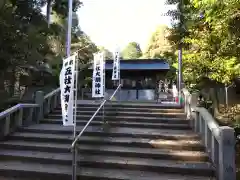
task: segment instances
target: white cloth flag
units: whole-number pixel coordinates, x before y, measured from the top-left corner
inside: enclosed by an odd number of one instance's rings
[[[94,55],[93,73],[92,80],[92,97],[99,98],[104,97],[105,86],[104,85],[105,81],[105,77],[104,66],[105,65],[104,60],[104,53],[97,53],[95,54]]]
[[[112,79],[113,80],[119,80],[120,78],[120,55],[119,51],[116,51],[114,54],[113,66]]]
[[[62,115],[63,125],[66,126],[74,126],[73,114],[74,96],[74,83],[75,77],[74,75],[75,71],[76,55],[73,55],[63,60],[63,64],[62,69],[60,75],[60,79],[61,99]]]

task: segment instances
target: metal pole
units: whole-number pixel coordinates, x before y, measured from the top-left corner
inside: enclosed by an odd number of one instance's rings
[[[119,70],[118,69],[119,73],[118,71],[119,75],[118,73],[119,80],[118,87],[121,83],[121,67],[120,63],[121,59],[120,60],[120,56],[119,54],[119,58],[118,62],[119,60],[118,64],[119,68],[118,66]],[[121,88],[120,86],[119,93],[119,101],[121,101]]]
[[[105,81],[105,56],[102,62],[102,67],[103,65],[102,69],[103,67],[103,94],[102,103],[105,99],[106,98],[108,97],[105,97],[106,91],[106,89],[105,84],[106,86]],[[105,103],[102,108],[102,117],[103,127],[104,127],[106,122],[105,121],[105,107],[104,109],[105,105]]]
[[[78,89],[78,57],[74,57],[77,58],[76,60],[75,58],[75,64],[74,71],[75,81],[74,85],[75,85],[74,90],[75,94],[74,92],[74,121],[73,134],[73,138],[75,141],[76,134],[77,118],[77,96],[78,92],[77,94]],[[73,151],[72,154],[72,180],[76,180],[77,178],[77,145],[75,145],[72,150]],[[75,56],[77,56],[76,53]]]
[[[182,82],[182,45],[180,41],[178,56],[178,104],[180,105],[181,98]]]
[[[51,21],[51,17],[52,5],[51,7],[52,0],[48,0],[47,3],[47,20],[48,28],[50,28]]]
[[[68,0],[68,8],[69,6],[68,15],[68,19],[67,32],[67,36],[66,49],[66,53],[67,57],[69,57],[71,52],[71,38],[72,22],[72,16],[73,12],[72,14],[73,4],[73,0]]]
[[[182,88],[182,48],[181,44],[180,44],[178,56],[178,88],[180,92]]]
[[[121,88],[120,86],[119,93],[119,100],[117,101],[121,101]],[[119,73],[119,78],[118,85],[122,84],[121,83],[120,72]],[[120,70],[119,69],[119,71],[120,71]]]
[[[68,6],[69,10],[68,11],[68,22],[67,29],[66,52],[66,56],[69,57],[70,57],[71,53],[71,39],[72,21],[72,14],[73,4],[73,0],[68,0]],[[76,159],[77,154],[76,150],[77,151],[76,145],[75,145],[72,150],[72,180],[76,180],[77,178],[77,172],[76,174],[77,164]],[[73,134],[73,138],[75,141],[76,133],[76,124],[74,124]],[[75,77],[75,89],[74,100],[75,102],[76,92],[76,84],[77,80]],[[74,102],[75,108],[75,112],[74,116],[76,113],[76,105]],[[76,117],[73,118],[75,118],[75,122],[73,123],[76,123]],[[76,71],[76,63],[75,65],[75,69]],[[76,72],[75,71],[75,76],[76,76]]]
[[[228,107],[228,87],[225,87],[225,92],[226,104],[227,109]]]

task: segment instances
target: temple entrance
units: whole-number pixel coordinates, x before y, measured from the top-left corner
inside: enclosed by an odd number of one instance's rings
[[[160,96],[158,96],[159,88],[158,84],[160,79],[164,79],[165,76],[169,69],[169,64],[165,60],[159,59],[136,59],[132,60],[120,60],[121,72],[121,81],[122,87],[116,100],[127,101],[153,101],[157,100]],[[113,61],[109,60],[105,64],[106,72],[106,94],[112,94],[117,87],[120,81],[112,81],[111,76],[112,78],[112,65]],[[166,97],[165,95],[161,97]]]

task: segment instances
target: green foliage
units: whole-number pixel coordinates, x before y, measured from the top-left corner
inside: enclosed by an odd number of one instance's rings
[[[148,46],[145,52],[144,53],[143,57],[148,58],[160,58],[164,57],[164,53],[167,53],[172,51],[172,47],[171,47],[167,38],[168,32],[169,34],[168,27],[165,25],[160,25],[152,35],[149,42]]]
[[[123,59],[137,59],[141,57],[142,55],[142,51],[139,44],[136,42],[130,42],[123,50],[121,54]]]
[[[53,72],[57,76],[61,67],[62,59],[65,55],[66,29],[65,25],[67,12],[67,0],[27,0],[23,1],[17,0],[1,0],[0,3],[0,70],[0,90],[3,90],[7,79],[10,87],[13,87],[13,91],[16,84],[20,84],[16,81],[19,81],[17,74],[25,73],[22,67],[29,67],[29,65],[37,67],[42,62],[50,64],[53,68]],[[72,39],[73,45],[72,50],[74,51],[79,50],[79,53],[86,62],[92,59],[92,53],[97,51],[97,49],[88,36],[81,31],[78,26],[78,21],[75,21],[73,29]],[[52,18],[53,22],[49,28],[45,17],[41,14],[41,8],[47,3],[51,3],[53,7]],[[80,1],[76,0],[74,2],[74,11],[76,11],[81,5]],[[6,90],[10,92],[12,90]]]
[[[240,64],[240,8],[240,0],[228,0],[224,1],[212,0],[183,0],[169,1],[167,3],[172,4],[180,2],[176,11],[169,12],[168,14],[172,16],[174,20],[178,18],[178,23],[174,25],[170,31],[170,35],[168,38],[173,46],[177,50],[180,44],[183,48],[183,75],[184,79],[187,84],[196,84],[204,78],[208,78],[222,84],[227,85],[231,84],[234,78],[240,75],[238,68]]]
[[[113,53],[104,47],[100,46],[98,47],[98,51],[103,52],[104,52],[105,60],[113,60]]]

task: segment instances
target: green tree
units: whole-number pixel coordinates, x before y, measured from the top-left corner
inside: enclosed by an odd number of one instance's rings
[[[168,0],[169,5],[178,3],[178,7],[176,11],[170,11],[168,14],[172,16],[174,20],[178,20],[178,24],[177,22],[170,31],[169,40],[175,49],[179,49],[180,45],[183,47],[183,77],[186,85],[194,84],[199,85],[200,90],[203,83],[205,85],[206,79],[211,82],[208,87],[215,83],[213,82],[227,86],[233,82],[234,78],[239,77],[240,73],[239,69],[240,65],[240,25],[240,9],[239,11],[240,4],[240,0],[228,0],[224,1],[210,0]],[[218,99],[216,95],[217,89],[213,87],[210,96],[214,103],[215,113],[218,113]]]
[[[113,53],[104,47],[103,46],[99,46],[98,49],[100,52],[104,52],[105,58],[105,60],[113,60]]]
[[[130,42],[123,50],[121,54],[123,59],[137,59],[141,57],[142,55],[142,51],[139,44],[136,42]]]
[[[26,1],[12,0],[4,0],[0,2],[0,71],[0,89],[1,91],[5,89],[9,96],[13,96],[17,84],[19,84],[19,77],[23,74],[27,73],[24,68],[27,66],[31,66],[36,67],[43,63],[47,63],[55,67],[59,67],[65,54],[65,41],[66,31],[65,26],[67,9],[61,8],[58,3],[62,4],[61,1],[52,1],[53,9],[52,16],[53,14],[53,21],[49,29],[46,19],[41,13],[41,9],[47,2],[47,0],[30,0]],[[81,53],[85,57],[89,56],[88,61],[92,58],[92,53],[96,50],[96,46],[92,43],[90,39],[86,40],[85,35],[78,27],[77,23],[75,23],[74,30],[72,35],[73,43],[78,45],[75,50],[82,48]],[[76,1],[74,5],[74,11],[76,11],[80,4]],[[90,44],[92,46],[84,46]],[[57,72],[55,76],[59,76]]]
[[[143,57],[150,58],[159,58],[164,56],[164,53],[168,52],[172,52],[172,48],[169,42],[167,36],[168,38],[169,31],[167,26],[165,25],[160,25],[152,35],[149,42],[148,46],[145,52],[144,53]]]
[[[171,29],[169,39],[173,45],[177,48],[182,39],[184,49],[183,54],[183,73],[185,82],[192,83],[198,83],[204,78],[208,78],[227,85],[231,83],[234,78],[239,75],[237,68],[239,65],[239,51],[240,53],[239,44],[239,34],[240,30],[239,25],[239,14],[240,10],[237,8],[240,4],[239,0],[216,1],[206,0],[202,1],[196,0],[187,0],[182,2],[178,5],[178,9],[174,12],[172,11],[168,14],[172,15],[173,19],[179,19],[178,23],[174,25],[173,29]]]

